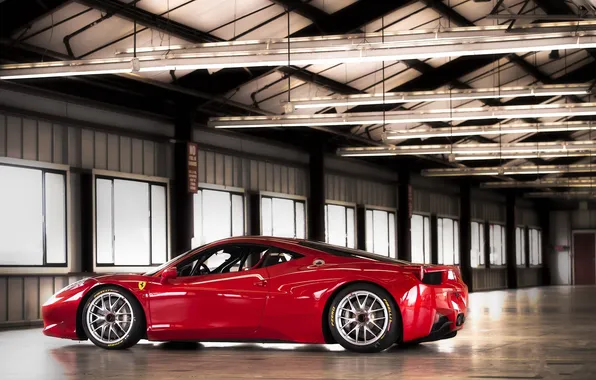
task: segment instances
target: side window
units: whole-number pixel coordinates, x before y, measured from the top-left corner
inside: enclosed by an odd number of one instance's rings
[[[262,261],[260,267],[270,267],[276,265],[285,263],[303,257],[302,255],[291,252],[275,247],[271,247],[267,252],[267,256]]]
[[[182,277],[235,272],[239,271],[246,266],[248,257],[251,251],[248,247],[231,245],[217,248],[199,254],[189,260],[182,263],[178,266],[178,276]]]

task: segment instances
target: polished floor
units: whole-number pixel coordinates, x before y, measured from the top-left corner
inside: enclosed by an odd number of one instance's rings
[[[464,330],[454,339],[407,348],[394,348],[380,354],[358,355],[343,351],[337,346],[183,344],[179,345],[142,343],[128,351],[107,351],[96,348],[89,343],[80,343],[47,338],[37,329],[0,331],[0,379],[9,380],[32,379],[40,380],[67,379],[149,379],[154,380],[177,379],[379,379],[553,379],[596,380],[596,287],[550,287],[520,290],[477,293],[471,295],[471,311]]]

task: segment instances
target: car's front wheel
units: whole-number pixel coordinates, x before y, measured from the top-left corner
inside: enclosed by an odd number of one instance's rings
[[[82,324],[87,337],[96,345],[102,348],[109,349],[123,349],[128,348],[136,344],[142,337],[144,333],[144,317],[142,309],[134,297],[118,287],[108,287],[96,290],[87,301],[82,312]]]
[[[382,288],[366,283],[357,283],[342,289],[333,299],[329,312],[328,318],[330,330],[335,340],[345,348],[352,351],[366,353],[379,352],[388,348],[396,342],[399,336],[401,327],[401,319],[397,307],[388,293]]]

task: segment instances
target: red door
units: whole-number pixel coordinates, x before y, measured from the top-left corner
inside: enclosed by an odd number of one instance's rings
[[[268,289],[266,270],[263,268],[237,272],[177,278],[166,284],[152,284],[149,290],[150,320],[148,330],[149,340],[207,340],[248,339],[253,336],[260,325],[266,301]]]
[[[574,259],[574,285],[596,285],[596,238],[595,233],[591,232],[581,233],[576,233],[573,235]]]

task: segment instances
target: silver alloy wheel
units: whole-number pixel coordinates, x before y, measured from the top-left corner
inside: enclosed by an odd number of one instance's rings
[[[86,321],[88,330],[94,338],[102,343],[112,345],[120,343],[129,333],[133,324],[134,316],[132,307],[128,300],[121,294],[114,292],[107,292],[101,294],[92,301],[87,309]]]
[[[387,307],[381,299],[374,293],[362,290],[349,293],[343,297],[339,303],[337,309],[334,322],[340,335],[349,343],[360,346],[373,344],[381,338],[386,331],[389,321],[389,313]]]

